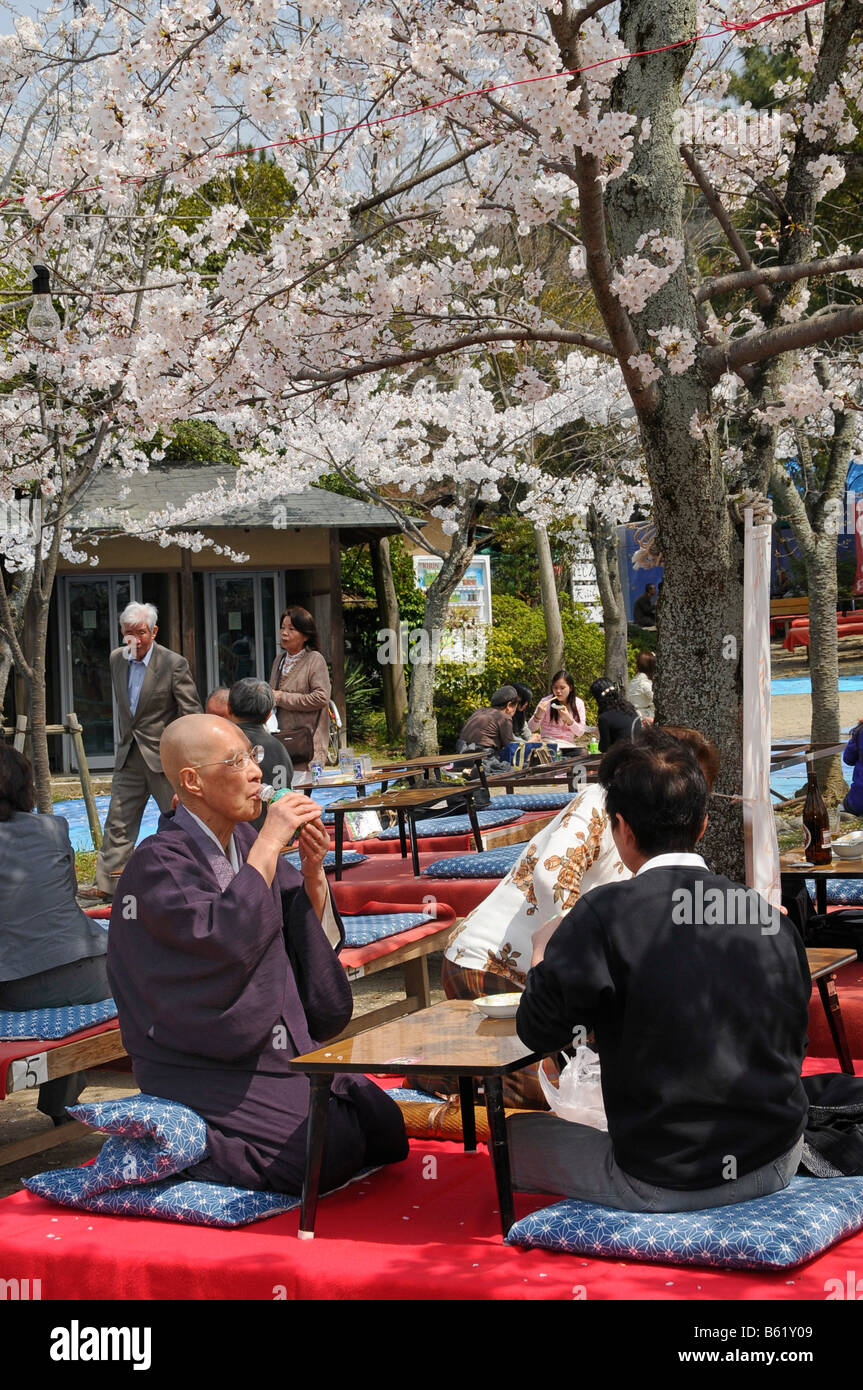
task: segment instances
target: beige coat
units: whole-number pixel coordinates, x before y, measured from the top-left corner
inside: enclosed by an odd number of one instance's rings
[[[184,657],[154,642],[140,692],[135,715],[131,714],[128,689],[129,670],[128,653],[125,645],[114,650],[110,657],[111,677],[117,706],[120,741],[116,748],[115,770],[123,768],[133,741],[137,744],[146,765],[153,772],[162,773],[159,751],[160,737],[167,724],[182,716],[201,712],[201,705],[188,663]]]
[[[314,758],[325,763],[329,736],[329,720],[328,707],[331,691],[331,683],[326,662],[322,654],[305,647],[293,667],[285,674],[279,674],[284,652],[279,653],[271,670],[270,683],[274,692],[276,712],[280,736],[289,735],[302,728],[311,729],[314,745]],[[305,768],[308,764],[291,755],[294,767]]]

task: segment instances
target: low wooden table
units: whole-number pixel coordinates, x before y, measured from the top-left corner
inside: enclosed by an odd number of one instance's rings
[[[390,792],[384,792],[350,801],[331,803],[326,809],[334,815],[335,845],[335,880],[341,880],[344,839],[344,818],[346,813],[361,810],[395,809],[398,818],[399,838],[402,858],[407,858],[406,818],[410,829],[412,863],[415,877],[419,877],[420,870],[416,831],[416,812],[434,805],[445,797],[459,797],[464,799],[477,851],[482,852],[484,848],[475,805],[475,797],[479,788],[478,784],[441,784],[431,782],[422,787]]]
[[[816,899],[816,909],[819,914],[825,914],[827,910],[827,880],[849,877],[863,879],[863,858],[853,859],[842,859],[836,856],[829,865],[817,866],[809,864],[804,858],[802,850],[791,850],[780,854],[780,869],[782,879],[800,877],[811,878],[815,881]]]
[[[817,983],[831,1036],[843,1072],[854,1076],[854,1065],[846,1037],[835,980],[835,971],[843,965],[857,960],[857,952],[852,948],[807,948],[806,953],[813,982]]]
[[[402,1076],[407,1069],[417,1067],[458,1078],[465,1152],[476,1152],[473,1079],[483,1078],[490,1136],[489,1146],[494,1168],[503,1236],[514,1222],[514,1208],[501,1078],[538,1060],[538,1054],[529,1052],[516,1034],[514,1020],[491,1020],[484,1018],[469,1000],[448,1000],[392,1023],[368,1030],[344,1041],[333,1042],[309,1054],[292,1059],[290,1068],[309,1076],[311,1088],[304,1181],[298,1238],[313,1238],[333,1074],[339,1072]]]

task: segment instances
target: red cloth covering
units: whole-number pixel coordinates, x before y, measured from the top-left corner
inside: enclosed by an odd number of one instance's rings
[[[475,850],[474,836],[470,831],[464,834],[435,837],[419,837],[418,842],[418,851],[435,853],[438,857],[447,852],[463,852]],[[355,841],[344,839],[343,848],[371,855],[401,855],[399,837],[386,840],[374,838]],[[549,816],[558,813],[545,810],[524,812],[518,819],[499,827],[481,827],[483,837],[493,837],[496,831],[508,831],[528,825],[537,820],[548,820]],[[407,838],[410,843],[409,827],[405,826]],[[330,827],[331,839],[334,839],[334,829]],[[494,798],[490,807],[483,809],[494,809]],[[553,787],[549,790],[561,790],[566,789]]]
[[[863,962],[856,961],[840,968],[836,973],[836,985],[841,1014],[850,1050],[852,1056],[863,1056]],[[809,1054],[815,1057],[829,1057],[834,1055],[834,1048],[817,984],[812,989],[809,1012],[808,1034],[809,1038]]]
[[[21,1039],[0,1041],[0,1101],[6,1097],[11,1063],[17,1060],[105,1033],[119,1028],[115,1018],[92,1027],[78,1031],[60,1039],[51,1040],[33,1039]]]
[[[410,910],[416,910],[429,897],[447,904],[454,910],[456,916],[464,916],[486,898],[500,882],[500,878],[455,880],[426,877],[414,878],[410,860],[375,859],[345,871],[345,877],[337,884],[331,874],[329,878],[332,895],[339,911],[358,913],[365,901],[372,898],[383,904],[410,904]],[[420,855],[421,867],[442,855]]]
[[[435,920],[360,947],[347,947],[342,950],[339,958],[345,968],[355,968],[386,955],[404,946],[423,939],[444,929],[451,928],[456,918],[456,912],[447,904],[435,901],[424,906],[426,913],[434,913]],[[408,913],[417,913],[417,903],[367,901],[362,906],[351,910],[356,915],[366,915]],[[349,921],[349,914],[345,920],[345,926]]]
[[[452,1142],[411,1141],[410,1158],[320,1201],[314,1241],[297,1241],[298,1210],[236,1231],[199,1228],[142,1218],[97,1216],[65,1209],[25,1192],[0,1200],[0,1271],[42,1280],[42,1300],[249,1299],[408,1300],[661,1300],[824,1300],[826,1279],[839,1278],[844,1288],[848,1269],[863,1269],[863,1233],[858,1233],[805,1265],[781,1272],[725,1271],[528,1251],[502,1244],[492,1168],[482,1145],[480,1157],[466,1155]],[[553,1202],[553,1196],[516,1194],[516,1217]],[[805,1072],[836,1070],[834,1059],[808,1060]],[[429,1157],[435,1159],[436,1175],[429,1175]]]

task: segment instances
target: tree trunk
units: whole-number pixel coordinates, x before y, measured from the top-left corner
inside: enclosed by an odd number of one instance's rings
[[[397,652],[400,623],[399,611],[390,559],[389,542],[387,538],[369,540],[369,548],[380,624],[382,628],[390,630],[396,635],[394,645]],[[383,695],[388,737],[393,741],[398,741],[402,738],[407,707],[407,695],[403,664],[397,660],[382,664],[382,677]]]
[[[836,535],[822,533],[816,537],[813,546],[804,553],[810,610],[811,742],[841,742],[841,729],[838,684],[838,646],[836,617],[838,593],[836,558]],[[830,758],[816,758],[815,765],[819,783],[826,798],[833,803],[843,799],[848,789],[842,771],[841,754]]]
[[[5,640],[0,636],[0,723],[2,723],[2,716],[9,677],[13,664],[12,652]]]
[[[547,664],[550,689],[551,679],[556,672],[564,667],[564,639],[558,594],[549,539],[545,526],[537,524],[533,528],[538,562],[540,591],[547,637]]]
[[[442,633],[445,626],[449,600],[465,573],[474,553],[475,541],[457,535],[439,573],[427,590],[424,618],[419,641],[413,640],[410,656],[412,667],[406,733],[406,752],[408,757],[434,756],[438,753],[437,729],[433,706],[434,680]]]
[[[655,688],[658,722],[692,726],[711,738],[721,752],[717,792],[739,796],[742,783],[742,540],[732,524],[715,428],[709,425],[697,439],[689,430],[694,415],[707,422],[712,416],[710,388],[696,364],[677,375],[664,371],[651,401],[634,399],[653,501],[653,512],[665,566]],[[651,120],[650,140],[634,141],[632,162],[624,175],[607,184],[605,203],[615,257],[636,254],[639,238],[655,229],[682,244],[686,238],[683,223],[684,180],[682,163],[674,135],[674,121],[681,102],[681,82],[691,51],[687,48],[630,61],[614,80],[613,105],[617,110],[636,111]],[[620,37],[628,50],[652,49],[676,42],[697,31],[696,0],[681,0],[671,7],[665,0],[626,0],[621,7]],[[641,353],[655,348],[650,333],[673,323],[698,340],[699,325],[683,265],[630,321]],[[742,882],[745,875],[742,818],[738,802],[713,798],[703,851],[712,868]],[[584,235],[592,281],[602,294],[613,268],[598,218]],[[582,214],[595,200],[595,169],[591,166],[578,181]],[[602,301],[608,328],[620,338],[616,306],[605,291]]]
[[[588,513],[588,530],[602,607],[605,645],[604,675],[625,688],[628,672],[627,649],[628,632],[619,569],[616,529],[609,519],[601,516],[592,505]]]

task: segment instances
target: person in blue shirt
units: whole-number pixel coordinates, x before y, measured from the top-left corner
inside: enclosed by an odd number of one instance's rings
[[[863,815],[863,745],[860,740],[863,736],[863,720],[860,720],[852,733],[843,753],[843,763],[854,767],[852,784],[842,804],[842,809],[854,815]]]

